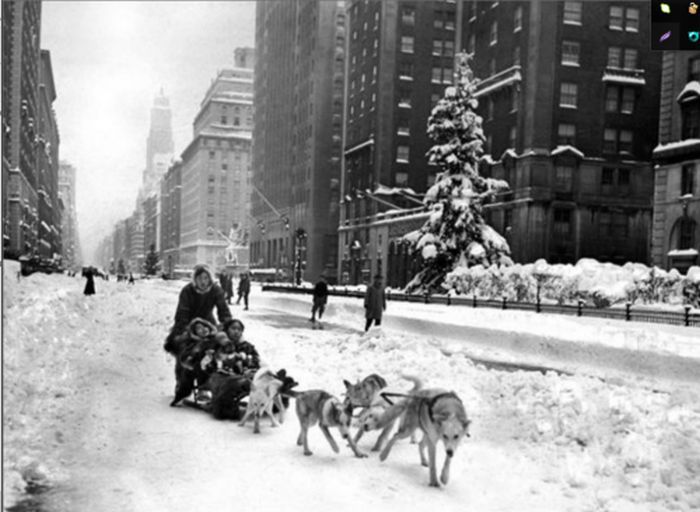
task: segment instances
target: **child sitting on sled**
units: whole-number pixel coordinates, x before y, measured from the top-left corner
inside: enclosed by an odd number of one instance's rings
[[[244,330],[244,325],[240,320],[232,319],[224,323],[223,328],[223,332],[216,335],[218,346],[215,357],[216,361],[216,369],[240,375],[253,375],[260,367],[260,358],[258,352],[252,344],[242,339],[242,334]]]

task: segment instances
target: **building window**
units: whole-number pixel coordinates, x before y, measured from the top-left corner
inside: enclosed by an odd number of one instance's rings
[[[411,93],[410,89],[404,86],[399,88],[398,92],[399,102],[399,107],[407,108],[411,108]]]
[[[222,115],[220,119],[220,123],[223,125],[226,125],[227,123],[227,117],[224,115]]]
[[[608,153],[615,153],[617,150],[617,131],[614,129],[607,128],[604,129],[603,152]]]
[[[619,68],[621,63],[621,47],[608,47],[608,54],[607,67]]]
[[[608,112],[618,112],[618,94],[619,88],[615,86],[608,86],[606,90],[605,111]]]
[[[514,32],[520,31],[522,28],[522,8],[523,7],[519,6],[515,9],[514,14]]]
[[[689,218],[685,217],[681,219],[679,227],[679,245],[678,249],[690,249],[694,248],[694,233],[695,223]]]
[[[443,44],[443,56],[448,57],[453,57],[454,55],[454,41],[452,40],[445,40]]]
[[[625,25],[625,30],[629,32],[638,32],[639,26],[640,13],[639,9],[635,8],[626,8]]]
[[[226,172],[228,169],[228,167],[226,163],[222,163],[221,166],[221,170],[222,172]]]
[[[615,213],[612,217],[611,236],[618,239],[628,237],[628,217],[623,213]]]
[[[562,64],[566,65],[575,66],[579,66],[580,45],[578,42],[568,41],[563,41],[562,46]]]
[[[611,30],[623,30],[623,23],[624,9],[619,6],[611,6],[609,9],[609,25],[608,25]]]
[[[433,49],[432,54],[436,56],[441,56],[442,54],[443,48],[443,44],[442,40],[433,40]]]
[[[696,57],[689,60],[688,65],[688,81],[700,81],[700,57]]]
[[[572,124],[565,124],[563,123],[558,125],[558,145],[575,145],[576,127]]]
[[[410,129],[408,125],[407,124],[403,124],[399,126],[397,130],[397,135],[404,136],[409,136],[410,134]]]
[[[513,50],[513,65],[516,66],[520,66],[521,62],[521,53],[520,46],[515,46]]]
[[[599,232],[600,236],[609,237],[611,232],[612,220],[610,212],[601,212],[599,216]]]
[[[413,53],[414,51],[414,38],[411,36],[402,36],[401,39],[401,51],[405,53]]]
[[[494,45],[497,44],[498,38],[498,26],[497,21],[493,21],[490,27],[490,45]]]
[[[638,53],[636,49],[626,48],[624,51],[624,61],[623,65],[624,69],[637,69],[637,59]]]
[[[395,186],[407,186],[408,184],[408,173],[404,172],[396,172],[395,177]]]
[[[397,162],[408,163],[409,161],[409,146],[402,145],[398,145],[400,146],[397,146],[397,153],[396,160]]]
[[[564,23],[569,24],[581,25],[582,21],[582,2],[578,1],[564,1],[564,10],[563,19]]]
[[[431,106],[436,106],[439,101],[442,97],[439,93],[432,93],[431,96]]]
[[[632,114],[634,110],[635,96],[635,89],[628,87],[622,87],[622,101],[621,112],[625,114]]]
[[[240,126],[240,118],[237,116],[235,116],[233,121],[233,125],[236,126]],[[224,122],[223,124],[225,124]]]
[[[566,166],[558,165],[555,169],[555,187],[557,191],[564,192],[571,192],[573,188],[573,176],[574,168],[570,166]]]
[[[692,100],[687,101],[681,104],[682,128],[682,139],[696,138],[700,138],[700,97],[695,96]]]
[[[432,77],[431,81],[434,83],[441,83],[442,79],[442,68],[433,66],[432,69]]]
[[[404,7],[402,11],[402,23],[405,25],[411,25],[411,26],[415,24],[415,9],[407,7]]]
[[[560,88],[560,107],[571,108],[577,108],[577,84],[562,82]]]
[[[514,126],[510,128],[509,135],[509,147],[514,149],[516,148],[517,140],[517,128]]]
[[[209,158],[211,159],[215,159],[215,151],[209,151]]]
[[[571,210],[565,209],[554,209],[554,235],[568,237],[571,233]]]
[[[622,152],[632,153],[633,137],[633,132],[630,130],[619,130],[619,151]]]
[[[624,168],[622,169],[618,169],[618,186],[621,187],[629,187],[630,183],[630,169]]]
[[[400,62],[399,67],[399,78],[407,80],[413,80],[413,65],[411,62],[407,62],[403,61],[405,62]],[[376,70],[376,65],[375,68]]]
[[[682,166],[681,184],[681,188],[680,195],[694,194],[694,182],[695,164],[686,164]]]

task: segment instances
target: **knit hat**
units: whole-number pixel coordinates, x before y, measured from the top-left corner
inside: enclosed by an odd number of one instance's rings
[[[192,278],[192,282],[196,290],[200,293],[205,293],[209,291],[213,285],[214,280],[212,271],[207,265],[203,264],[196,264],[193,270]],[[209,276],[210,284],[206,289],[202,289],[197,286],[196,278],[203,273],[205,273]]]

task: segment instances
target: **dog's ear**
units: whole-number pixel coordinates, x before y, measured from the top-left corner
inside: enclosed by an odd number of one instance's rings
[[[352,386],[352,385],[349,381],[344,379],[343,382],[346,388],[346,389],[350,389]]]

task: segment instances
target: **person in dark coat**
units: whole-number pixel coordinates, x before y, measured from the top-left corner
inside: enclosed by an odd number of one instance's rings
[[[318,318],[320,322],[327,303],[328,293],[328,287],[324,276],[322,275],[315,285],[313,293],[313,301],[310,321],[314,323],[316,322],[316,313],[318,310]]]
[[[248,299],[250,291],[250,281],[248,273],[244,271],[241,275],[238,287],[238,298],[236,304],[240,304],[241,297],[244,299],[244,310],[249,310],[249,299]]]
[[[377,273],[374,277],[373,284],[367,288],[364,301],[365,315],[366,319],[365,332],[367,332],[372,324],[373,320],[376,326],[380,326],[383,312],[386,308],[386,299],[381,275]]]
[[[177,343],[187,338],[186,328],[193,319],[198,317],[206,320],[216,325],[213,312],[216,307],[219,323],[223,323],[232,318],[231,313],[226,303],[224,293],[221,287],[213,281],[212,274],[208,266],[200,264],[194,267],[192,281],[183,287],[180,293],[174,319],[174,324],[166,340],[164,349],[173,355],[177,355]]]
[[[243,339],[244,324],[239,319],[233,319],[224,323],[223,329],[223,333],[217,333],[217,339],[219,342],[219,348],[217,354],[217,367],[226,371],[242,375],[247,375],[251,376],[261,367],[260,357],[254,345]]]
[[[84,290],[85,295],[95,295],[94,273],[93,268],[89,267],[83,270],[82,275],[87,278],[87,281]]]
[[[224,289],[226,302],[231,305],[231,300],[233,296],[233,279],[231,274],[226,271],[223,271],[220,276],[220,282],[223,289]]]

